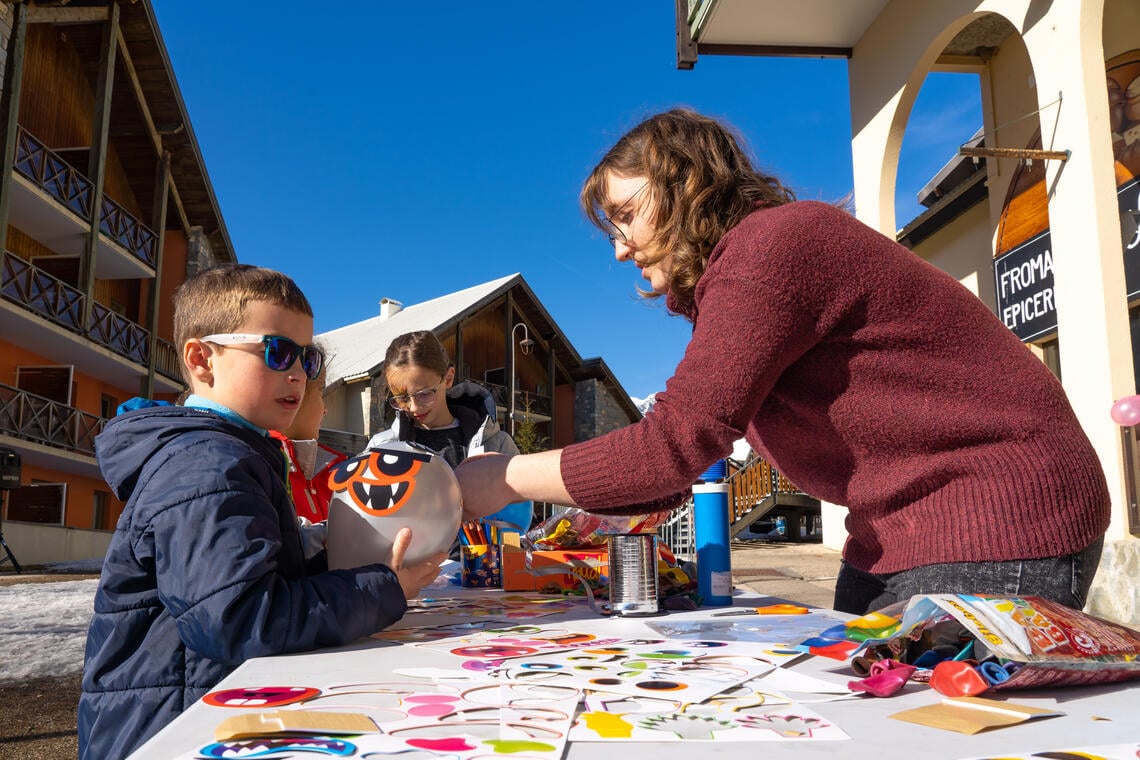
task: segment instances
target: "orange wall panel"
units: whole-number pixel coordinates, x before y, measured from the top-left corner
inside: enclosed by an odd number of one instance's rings
[[[162,280],[161,278],[158,311],[158,336],[173,343],[173,300],[174,292],[186,278],[188,251],[188,241],[186,235],[180,230],[175,231],[167,231],[163,239]]]

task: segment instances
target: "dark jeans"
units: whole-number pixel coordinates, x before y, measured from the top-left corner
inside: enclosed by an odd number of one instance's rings
[[[1031,595],[1040,596],[1075,609],[1083,608],[1101,556],[1104,541],[1102,536],[1081,551],[1060,557],[994,562],[933,564],[889,574],[870,574],[843,562],[836,583],[834,608],[839,611],[862,615],[918,594],[953,593],[981,593],[999,595]]]

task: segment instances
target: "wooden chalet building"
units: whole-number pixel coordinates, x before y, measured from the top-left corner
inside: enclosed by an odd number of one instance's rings
[[[501,422],[509,433],[524,421],[535,423],[535,431],[552,449],[588,439],[639,420],[642,414],[601,358],[582,358],[519,273],[409,306],[388,298],[381,299],[378,316],[316,336],[330,354],[326,402],[329,410],[322,435],[340,448],[359,449],[370,436],[390,426],[394,413],[388,405],[383,360],[390,342],[399,335],[414,330],[432,330],[442,342],[456,368],[456,379],[478,382],[488,388],[496,400]]]

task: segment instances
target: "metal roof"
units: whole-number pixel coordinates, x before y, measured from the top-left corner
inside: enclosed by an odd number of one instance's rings
[[[417,330],[439,330],[456,317],[468,313],[521,277],[518,273],[416,304],[405,306],[393,315],[386,317],[380,315],[318,335],[316,339],[330,355],[326,381],[331,387],[337,381],[373,374],[383,361],[388,346],[394,338],[404,333]]]

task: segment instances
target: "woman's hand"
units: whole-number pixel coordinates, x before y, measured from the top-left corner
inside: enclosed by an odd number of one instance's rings
[[[404,558],[412,540],[412,529],[405,526],[398,531],[393,543],[392,565],[391,569],[395,572],[406,599],[413,599],[418,597],[422,588],[433,582],[439,575],[440,565],[446,557],[446,552],[439,552],[420,562],[410,565],[405,565]]]
[[[566,489],[560,471],[561,449],[529,454],[509,456],[496,453],[489,453],[468,457],[454,470],[462,490],[464,519],[478,519],[493,513],[509,503],[530,500],[570,506],[576,506]]]
[[[495,512],[508,503],[520,500],[506,484],[506,469],[511,457],[503,454],[489,452],[469,457],[456,466],[455,473],[461,489],[464,520],[477,520]]]

